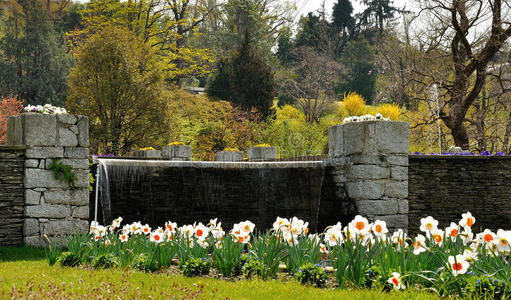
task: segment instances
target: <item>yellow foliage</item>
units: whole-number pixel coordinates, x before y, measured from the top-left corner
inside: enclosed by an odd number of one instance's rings
[[[271,147],[271,145],[263,143],[264,144],[258,144],[252,147]]]
[[[173,141],[175,142],[172,142],[166,145],[171,146],[175,146],[184,145],[184,143],[177,141]]]
[[[346,95],[344,95],[344,98],[342,104],[342,109],[346,110],[347,116],[359,116],[364,115],[367,111],[367,106],[366,106],[364,98],[359,94],[355,92],[351,92]]]
[[[305,118],[304,114],[297,109],[296,107],[286,104],[286,105],[282,106],[282,108],[277,108],[276,111],[276,117],[277,123],[280,123],[284,121],[291,120],[304,120]]]
[[[226,149],[225,147],[223,151],[236,152],[241,151],[237,148],[235,148],[227,147]]]
[[[143,151],[147,150],[155,150],[155,148],[151,147],[146,147],[138,149]]]
[[[381,114],[383,116],[387,118],[389,118],[393,121],[397,121],[399,118],[401,114],[401,106],[395,103],[391,103],[393,104],[384,104],[378,107],[377,108],[377,112]]]

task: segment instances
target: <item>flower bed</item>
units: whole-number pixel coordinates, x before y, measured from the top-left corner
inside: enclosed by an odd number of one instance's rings
[[[89,233],[71,237],[64,252],[51,246],[49,252],[50,264],[58,263],[69,266],[88,265],[97,268],[131,268],[155,272],[178,268],[185,276],[204,276],[210,274],[229,278],[234,276],[253,277],[268,279],[285,276],[279,271],[285,268],[287,275],[302,283],[320,287],[329,286],[340,288],[375,288],[383,290],[427,289],[441,296],[507,298],[511,296],[511,287],[508,282],[511,275],[509,260],[511,232],[500,229],[495,233],[487,229],[477,234],[472,232],[476,219],[469,213],[464,213],[460,221],[440,230],[438,221],[430,217],[421,219],[421,234],[410,238],[401,228],[391,234],[384,221],[377,220],[373,223],[358,215],[346,227],[339,223],[329,227],[321,234],[308,233],[308,223],[295,217],[291,219],[277,218],[271,230],[264,232],[255,232],[255,225],[248,220],[237,224],[226,234],[217,218],[205,225],[200,223],[178,227],[176,223],[170,221],[155,229],[138,222],[121,226],[122,218],[115,219],[108,227],[92,222]]]

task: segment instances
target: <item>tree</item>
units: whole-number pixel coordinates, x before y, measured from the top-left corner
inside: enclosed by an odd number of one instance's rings
[[[251,109],[255,107],[263,116],[268,116],[271,112],[271,108],[273,104],[274,92],[274,75],[272,70],[265,62],[255,49],[251,46],[248,35],[247,35],[238,53],[233,57],[232,64],[232,74],[231,83],[233,95],[232,102],[247,109]]]
[[[134,146],[148,145],[152,141],[156,140],[168,130],[165,116],[162,112],[166,109],[164,95],[164,83],[161,65],[157,60],[153,49],[132,33],[126,29],[118,27],[108,27],[90,37],[77,54],[77,61],[70,74],[69,84],[70,92],[68,100],[68,106],[71,112],[84,114],[88,115],[91,121],[91,133],[93,148],[104,153],[125,154]]]
[[[66,52],[64,40],[56,32],[46,10],[38,0],[19,0],[15,2],[9,2],[5,22],[5,34],[0,41],[0,50],[4,57],[0,61],[0,78],[3,83],[0,87],[2,96],[17,94],[19,99],[24,99],[27,104],[41,104],[50,103],[56,105],[62,105],[67,95],[66,79],[71,63],[70,58]]]
[[[202,76],[210,72],[210,64],[214,61],[209,49],[190,46],[187,42],[189,37],[193,35],[194,31],[208,13],[204,11],[204,15],[194,17],[190,15],[191,0],[135,0],[131,1],[109,0],[94,0],[87,3],[87,7],[83,12],[83,28],[78,28],[68,34],[72,49],[75,53],[93,33],[99,32],[102,28],[114,25],[124,27],[136,35],[153,48],[163,66],[168,81],[178,83],[181,79],[192,76]]]
[[[288,78],[284,83],[282,89],[286,95],[293,98],[295,102],[303,111],[305,115],[305,121],[310,124],[319,122],[321,116],[328,104],[331,103],[334,97],[334,88],[341,77],[342,67],[338,63],[323,55],[319,54],[309,47],[301,47],[295,50],[296,62],[294,69],[298,76],[295,78]]]
[[[350,34],[353,34],[355,30],[355,26],[356,22],[354,17],[352,15],[353,11],[353,7],[350,0],[339,0],[334,4],[332,16],[333,19],[332,24],[340,33],[344,37]]]
[[[361,26],[372,27],[372,26],[376,27],[379,31],[380,36],[383,33],[384,29],[385,22],[394,18],[395,13],[401,10],[393,6],[393,0],[362,0],[362,2],[366,7],[366,9],[358,15],[359,20]]]
[[[352,91],[360,94],[367,100],[368,104],[372,104],[375,91],[375,85],[377,74],[373,64],[374,62],[374,53],[368,41],[363,38],[356,41],[349,41],[342,54],[341,61],[350,71],[351,77],[346,83],[339,86],[337,91],[341,94]]]
[[[209,95],[215,98],[229,101],[236,105],[248,110],[255,108],[265,117],[270,114],[273,103],[274,85],[274,75],[272,70],[265,62],[257,50],[252,45],[248,33],[237,53],[226,62],[219,66],[219,70],[208,89]]]
[[[425,53],[450,57],[449,72],[439,73],[423,73],[422,82],[426,85],[436,83],[440,88],[440,94],[443,104],[440,109],[440,118],[450,130],[456,145],[464,149],[469,149],[469,138],[465,123],[466,115],[476,99],[480,97],[488,76],[488,65],[492,59],[504,45],[511,35],[511,26],[508,20],[508,14],[511,1],[501,0],[494,0],[489,3],[472,0],[431,0],[420,2],[423,19],[418,19],[427,22],[428,33],[421,31],[417,41],[426,47]]]

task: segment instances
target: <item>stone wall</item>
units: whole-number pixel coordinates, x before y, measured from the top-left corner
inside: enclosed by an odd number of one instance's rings
[[[23,175],[24,155],[25,147],[21,146],[0,146],[0,246],[17,245],[21,244],[23,240],[24,198]]]
[[[71,233],[87,230],[89,213],[88,204],[88,118],[83,116],[67,115],[47,115],[30,113],[14,117],[10,117],[8,121],[8,145],[24,145],[26,148],[24,156],[24,213],[23,240],[26,245],[39,246],[47,245],[44,235],[59,244]],[[62,180],[57,180],[53,171],[48,168],[55,159],[60,159],[63,164],[72,166],[72,172],[78,177],[76,182],[73,186]]]
[[[333,126],[329,128],[329,156],[328,163],[334,168],[333,172],[334,180],[338,188],[337,195],[340,201],[344,201],[342,215],[350,215],[359,214],[367,217],[371,220],[379,219],[387,222],[388,228],[407,228],[408,224],[408,161],[409,139],[409,124],[404,122],[370,121],[368,122],[359,122]]]
[[[459,222],[462,213],[469,211],[475,216],[476,222],[474,230],[479,231],[480,228],[489,228],[495,230],[499,228],[511,229],[511,157],[501,156],[422,156],[410,155],[409,160],[409,228],[411,232],[417,232],[420,225],[420,218],[430,215],[439,221],[441,227],[447,227],[452,221]]]

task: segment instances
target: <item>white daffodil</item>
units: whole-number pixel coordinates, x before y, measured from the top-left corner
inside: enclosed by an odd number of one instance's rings
[[[275,222],[273,224],[273,229],[274,229],[276,233],[287,231],[291,228],[290,227],[291,224],[288,219],[284,218],[277,217]]]
[[[192,237],[193,233],[194,235],[195,230],[193,225],[185,225],[181,227],[180,226],[179,231],[181,234],[182,235],[188,238]]]
[[[472,227],[475,223],[476,220],[475,219],[470,212],[468,212],[463,214],[462,213],[462,218],[459,223],[459,225],[465,229],[467,231],[472,228]]]
[[[426,246],[425,241],[426,240],[424,236],[420,234],[418,234],[415,238],[415,240],[413,244],[413,252],[415,255],[419,255],[421,253],[426,251],[427,250]]]
[[[451,222],[450,226],[448,226],[445,230],[446,236],[450,237],[453,241],[458,237],[459,232],[459,228],[457,224],[453,222]]]
[[[442,230],[438,229],[431,232],[431,237],[435,243],[439,246],[442,246],[443,241],[444,237],[444,232]]]
[[[348,224],[349,230],[350,232],[356,234],[360,235],[364,235],[369,232],[370,228],[369,223],[367,219],[359,215],[358,215]]]
[[[391,277],[389,278],[387,282],[393,285],[394,290],[404,290],[405,288],[404,284],[401,281],[400,274],[396,272],[393,272]]]
[[[424,232],[429,236],[431,232],[438,229],[438,221],[433,218],[434,217],[429,216],[425,218],[421,218],[420,223],[421,221],[420,230]]]
[[[165,230],[167,230],[171,233],[174,233],[175,232],[177,227],[177,223],[171,221],[167,221],[165,224]]]
[[[195,229],[194,234],[196,238],[200,240],[204,240],[209,234],[209,228],[205,226],[201,223],[199,223],[199,224],[195,226]]]
[[[151,227],[147,224],[146,224],[142,226],[141,229],[142,233],[146,235],[149,235],[151,232]]]
[[[394,232],[391,238],[392,243],[393,243],[398,245],[398,249],[402,249],[400,248],[408,246],[407,245],[405,242],[407,235],[402,229],[398,229],[398,230]]]
[[[248,220],[245,221],[240,223],[240,228],[245,234],[249,234],[253,232],[255,227],[255,224]]]
[[[496,234],[490,230],[488,229],[486,229],[482,232],[477,234],[476,237],[478,243],[485,246],[485,247],[489,248],[493,245],[496,238]]]
[[[448,256],[448,260],[451,271],[453,274],[455,276],[466,273],[469,267],[469,263],[465,258],[463,255],[456,255],[456,257],[452,256]]]
[[[499,229],[496,236],[495,243],[499,252],[503,252],[508,253],[510,252],[511,232],[510,231],[506,231],[502,229]]]
[[[324,236],[324,239],[325,243],[332,247],[338,245],[342,244],[344,241],[343,233],[340,229],[335,227],[330,227],[326,232]]]
[[[386,235],[388,232],[387,226],[385,221],[377,220],[376,220],[372,226],[371,230],[375,235],[377,237],[381,239],[383,239],[387,236]]]
[[[128,241],[129,237],[127,233],[121,233],[119,236],[119,238],[123,243]]]
[[[164,240],[163,235],[159,232],[161,231],[156,230],[150,233],[150,241],[158,244],[159,243],[163,242]]]

